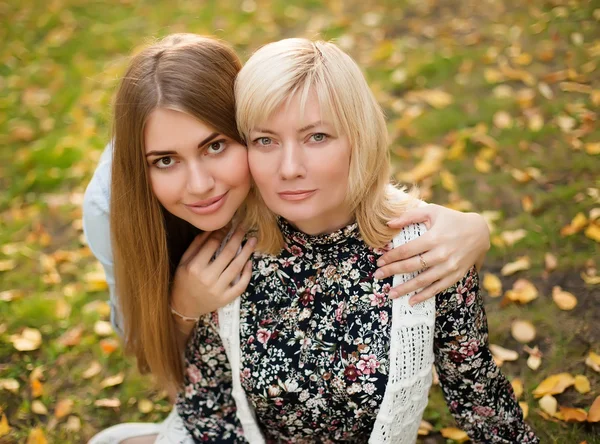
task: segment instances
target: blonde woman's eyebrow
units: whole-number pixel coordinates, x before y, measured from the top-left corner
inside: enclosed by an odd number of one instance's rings
[[[324,122],[322,121],[318,121],[313,123],[312,123],[305,126],[301,128],[296,132],[301,133],[303,133],[307,131],[315,128],[319,126],[324,125]]]

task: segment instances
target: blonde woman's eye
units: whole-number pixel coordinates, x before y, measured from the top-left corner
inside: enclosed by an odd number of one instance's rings
[[[225,141],[215,141],[208,145],[207,152],[210,154],[217,154],[221,152],[225,149],[226,145]]]
[[[166,156],[167,157],[162,157],[157,159],[153,161],[153,163],[157,168],[162,169],[166,169],[172,167],[175,163],[174,159],[172,157]]]
[[[323,133],[316,133],[311,136],[311,139],[315,142],[322,142],[326,140],[327,139],[327,135]]]
[[[268,137],[260,137],[255,140],[255,141],[258,145],[267,146],[272,144],[272,139]]]

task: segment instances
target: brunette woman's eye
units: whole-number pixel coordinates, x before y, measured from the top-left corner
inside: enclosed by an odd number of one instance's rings
[[[157,168],[162,169],[166,169],[171,167],[175,164],[175,160],[171,157],[170,156],[166,156],[157,159],[152,162]]]
[[[322,133],[316,133],[312,135],[311,135],[310,139],[315,142],[321,142],[325,141],[328,137],[326,134]]]
[[[207,152],[210,154],[217,154],[225,150],[226,146],[226,145],[225,141],[221,140],[220,141],[216,141],[209,144],[207,148]]]

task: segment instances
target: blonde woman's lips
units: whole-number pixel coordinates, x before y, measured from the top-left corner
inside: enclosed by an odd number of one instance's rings
[[[292,191],[285,191],[277,194],[284,200],[293,201],[299,201],[304,200],[312,196],[317,190],[294,190]]]
[[[192,212],[196,214],[202,215],[206,215],[211,214],[217,211],[222,207],[225,202],[229,192],[227,192],[219,196],[218,196],[191,204],[185,204],[186,208]]]

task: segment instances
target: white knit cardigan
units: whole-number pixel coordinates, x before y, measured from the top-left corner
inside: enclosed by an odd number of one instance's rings
[[[431,298],[412,307],[407,303],[411,294],[393,300],[392,311],[391,341],[389,355],[390,365],[388,381],[382,402],[369,440],[369,444],[415,444],[423,412],[428,402],[428,394],[432,380],[434,321],[435,323],[435,299]],[[237,416],[243,428],[245,437],[250,444],[258,444],[265,443],[253,410],[241,385],[240,374],[241,358],[240,335],[240,297],[218,311],[219,331],[232,371],[232,395],[236,404]],[[426,230],[422,223],[406,226],[393,240],[393,246],[397,247],[415,239]],[[395,275],[393,279],[394,287],[414,277],[417,273]]]

